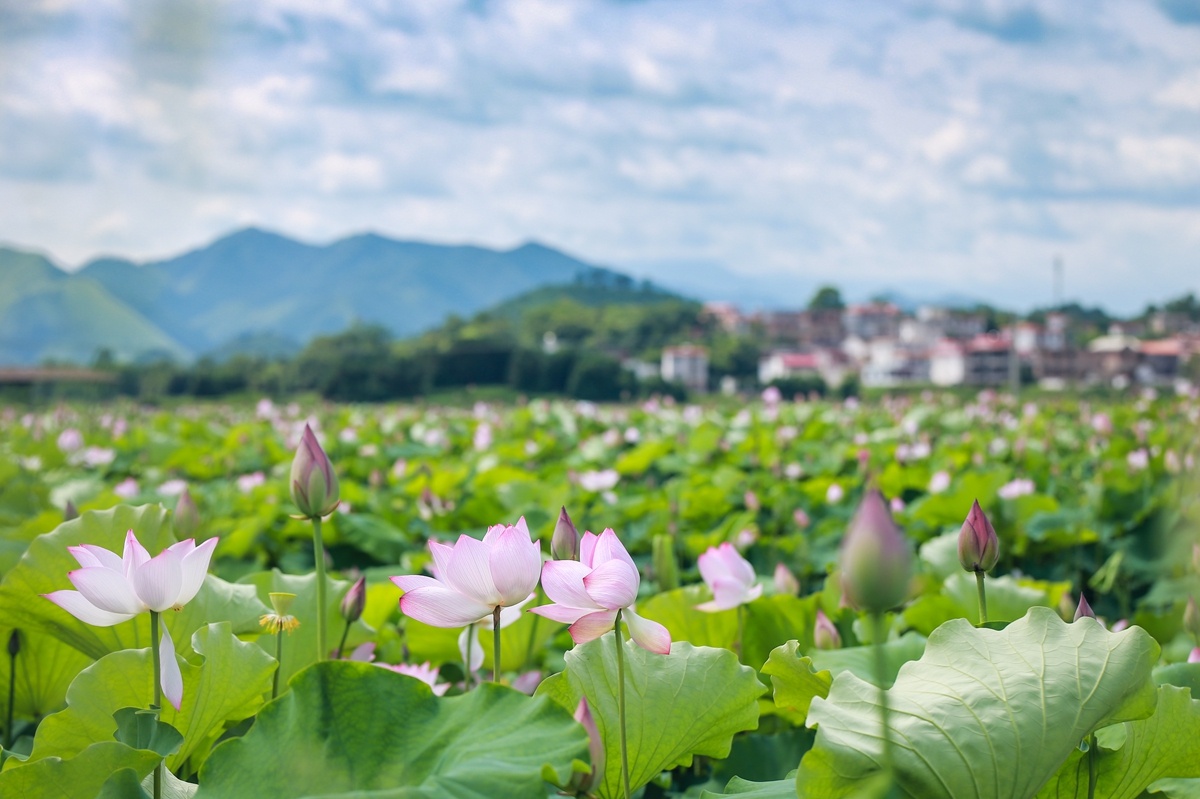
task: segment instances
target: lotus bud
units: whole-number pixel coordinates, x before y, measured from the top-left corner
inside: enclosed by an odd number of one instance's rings
[[[79,512],[78,510],[72,501],[68,500],[64,508],[63,515],[64,521],[70,521],[79,517]]]
[[[800,590],[800,583],[794,574],[782,563],[778,563],[775,568],[773,578],[775,589],[777,593],[782,594],[797,595]]]
[[[977,500],[975,500],[960,530],[958,541],[958,549],[960,564],[965,571],[972,572],[990,572],[997,562],[999,553],[998,539],[993,527],[982,510]]]
[[[1194,597],[1189,597],[1183,616],[1183,625],[1186,631],[1189,632],[1200,644],[1200,609],[1198,609],[1196,601]]]
[[[886,502],[878,490],[872,489],[867,492],[857,510],[842,544],[840,560],[843,588],[850,602],[857,608],[873,613],[881,613],[902,603],[908,593],[912,571],[911,554],[907,540],[892,519]]]
[[[307,423],[293,461],[290,476],[292,497],[302,516],[309,518],[317,518],[327,516],[337,507],[339,500],[339,483],[330,461],[310,427]]]
[[[824,650],[837,649],[841,647],[841,640],[839,632],[822,610],[817,608],[813,637],[816,648]]]
[[[586,699],[582,697],[574,715],[575,720],[581,724],[588,734],[589,748],[592,769],[589,775],[574,775],[570,787],[581,793],[586,793],[603,778],[605,767],[605,754],[604,745]]]
[[[1080,599],[1074,614],[1073,621],[1077,621],[1081,618],[1088,617],[1093,619],[1097,618],[1086,599],[1082,592],[1081,593]]]
[[[18,654],[20,650],[20,631],[14,628],[7,643],[7,651],[10,657],[11,658],[15,658]]]
[[[366,597],[365,578],[361,576],[351,587],[343,597],[340,607],[342,616],[349,625],[361,618],[365,605]]]
[[[180,495],[176,505],[173,521],[173,530],[179,538],[193,538],[200,526],[201,521],[198,508],[189,492],[186,487]]]
[[[556,560],[571,560],[578,561],[580,554],[580,538],[576,528],[564,507],[562,507],[551,539],[551,555]]]
[[[1190,663],[1200,663],[1200,646],[1194,648],[1190,653],[1187,662]]]
[[[663,591],[675,589],[679,586],[679,570],[675,552],[673,536],[665,534],[657,534],[652,541],[652,560],[655,574],[659,589]]]
[[[760,510],[761,504],[755,492],[751,491],[746,491],[743,498],[746,509],[752,512],[756,512]]]

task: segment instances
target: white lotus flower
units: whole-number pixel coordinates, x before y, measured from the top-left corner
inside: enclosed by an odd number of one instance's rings
[[[104,627],[116,625],[147,611],[160,612],[170,609],[179,609],[196,596],[203,582],[218,538],[209,539],[198,546],[190,539],[174,544],[152,558],[130,529],[126,537],[122,556],[94,545],[67,547],[82,568],[68,573],[68,577],[77,590],[59,590],[43,596],[85,623]],[[164,623],[161,627],[160,653],[162,666],[161,684],[164,695],[178,711],[182,698],[182,677],[168,629]]]

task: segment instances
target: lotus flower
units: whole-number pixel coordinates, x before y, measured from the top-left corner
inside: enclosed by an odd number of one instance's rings
[[[340,490],[338,480],[329,459],[317,440],[310,426],[306,424],[291,467],[290,484],[292,497],[302,516],[308,518],[319,518],[329,515],[338,505]]]
[[[132,530],[128,530],[122,556],[93,545],[74,546],[67,548],[82,568],[68,573],[68,577],[77,590],[59,590],[44,596],[83,622],[97,626],[108,627],[128,620],[145,611],[162,612],[168,609],[178,609],[194,598],[203,583],[217,538],[209,539],[198,546],[190,539],[174,544],[152,558]],[[161,626],[160,652],[162,665],[161,682],[163,693],[176,709],[180,708],[183,687],[182,676],[166,624]]]
[[[443,696],[450,686],[448,683],[438,683],[439,671],[431,666],[429,661],[422,664],[375,664],[393,671],[412,677],[421,681],[428,685],[436,696]]]
[[[963,569],[969,572],[989,572],[996,564],[999,554],[998,538],[992,525],[982,510],[977,500],[975,500],[960,530],[958,541],[958,552],[960,563]]]
[[[495,609],[517,605],[525,601],[536,587],[542,563],[540,545],[532,540],[523,516],[514,526],[496,525],[488,530],[482,541],[463,534],[453,546],[430,541],[428,545],[432,555],[434,577],[411,575],[391,577],[392,581],[405,592],[400,600],[401,610],[407,615],[429,625],[440,627],[464,627],[491,617]]]
[[[587,531],[581,541],[580,561],[555,560],[547,562],[542,570],[542,586],[553,603],[533,608],[530,612],[570,625],[569,631],[574,642],[578,644],[596,639],[614,627],[617,613],[621,612],[636,643],[652,653],[668,654],[670,650],[670,634],[661,624],[638,616],[632,609],[640,584],[640,575],[628,552],[611,529],[607,529],[599,536]]]
[[[698,605],[697,609],[707,612],[716,612],[731,609],[750,602],[762,595],[763,587],[756,584],[756,577],[753,566],[740,555],[732,544],[726,542],[717,547],[711,547],[698,558],[698,566],[705,584],[711,589],[715,599]]]
[[[470,673],[474,673],[482,667],[485,659],[485,654],[482,647],[480,631],[491,631],[495,630],[493,617],[490,615],[477,623],[463,629],[458,638],[458,645],[460,654]],[[525,599],[518,604],[502,608],[500,615],[500,629],[506,628],[521,618],[521,610],[535,595],[531,592]],[[471,661],[467,664],[468,652]]]
[[[773,577],[773,580],[776,593],[795,595],[799,593],[801,587],[797,578],[785,564],[781,562],[776,565]]]

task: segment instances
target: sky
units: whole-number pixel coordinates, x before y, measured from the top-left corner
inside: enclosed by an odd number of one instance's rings
[[[888,289],[921,296],[967,295],[1021,310],[1053,301],[1052,262],[1062,258],[1065,297],[1126,313],[1200,287],[1200,0],[805,2],[801,0],[254,0],[0,0],[0,242],[47,253],[67,269],[103,253],[148,260],[177,254],[251,224],[318,244],[370,229],[391,237],[508,248],[533,239],[588,260],[698,291],[779,306],[802,303],[820,283],[836,282],[851,296]]]

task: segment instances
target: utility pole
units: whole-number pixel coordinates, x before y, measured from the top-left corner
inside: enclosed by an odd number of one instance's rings
[[[1053,307],[1060,309],[1064,300],[1063,295],[1063,260],[1061,255],[1056,255],[1053,260]]]

